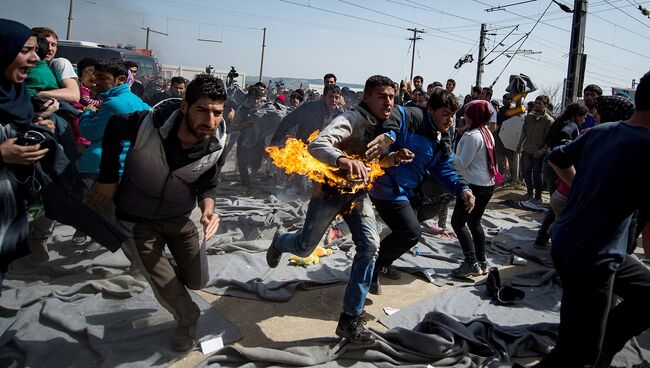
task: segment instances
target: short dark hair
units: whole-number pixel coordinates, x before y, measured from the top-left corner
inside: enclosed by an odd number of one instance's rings
[[[324,81],[330,78],[334,78],[335,83],[337,81],[337,77],[332,73],[328,73],[324,75],[323,79]]]
[[[188,84],[184,99],[188,104],[190,106],[203,97],[207,97],[213,100],[227,101],[226,89],[222,80],[208,74],[199,74]]]
[[[366,80],[364,88],[364,94],[370,94],[375,87],[384,86],[393,87],[391,88],[395,89],[395,84],[389,77],[380,75],[373,75]]]
[[[324,96],[330,93],[341,93],[341,89],[338,85],[334,84],[332,84],[324,86],[323,92],[323,96]]]
[[[454,94],[440,88],[441,89],[434,89],[428,100],[427,107],[434,111],[440,108],[446,107],[455,113],[459,108],[459,104],[458,100]]]
[[[267,88],[266,84],[260,81],[258,82],[257,82],[252,86],[257,87],[259,87],[257,88],[261,87],[266,89]]]
[[[601,96],[603,93],[602,88],[597,85],[593,84],[589,84],[591,85],[588,85],[584,88],[583,93],[585,93],[589,91],[594,92],[599,96]]]
[[[174,76],[176,77],[172,77],[170,81],[170,85],[179,84],[187,84],[187,83],[186,79],[180,76]]]
[[[484,91],[486,91],[488,96],[487,98],[489,102],[490,99],[491,101],[492,95],[493,97],[493,92],[492,88],[488,87],[483,87],[481,92]]]
[[[544,95],[540,95],[535,98],[535,101],[540,100],[546,104],[544,105],[548,105],[550,104],[550,100],[548,96]]]
[[[94,58],[87,57],[80,60],[77,64],[77,71],[80,76],[82,75],[84,69],[88,67],[94,67],[98,62],[98,60]]]
[[[635,109],[638,111],[645,111],[650,110],[650,70],[641,78],[636,90],[635,95]]]
[[[505,93],[502,98],[503,99],[508,99],[512,100],[512,95],[509,93]]]
[[[36,27],[32,28],[32,30],[35,34],[37,37],[41,37],[46,38],[52,36],[56,38],[58,41],[58,36],[55,31],[50,28],[46,27]]]
[[[44,60],[46,55],[48,52],[49,48],[49,44],[45,37],[40,35],[37,35],[37,48],[36,52],[40,59]]]
[[[434,88],[437,87],[441,87],[441,88],[443,87],[442,83],[438,81],[435,81],[431,84],[433,84]]]
[[[254,85],[248,87],[247,94],[248,97],[253,97],[258,98],[262,97],[262,93],[259,88]]]
[[[125,61],[124,63],[127,68],[129,69],[133,67],[134,67],[138,68],[138,64],[132,61]]]
[[[128,75],[127,69],[123,61],[113,58],[109,60],[101,60],[95,64],[95,71],[103,72],[107,72],[111,74],[115,78],[122,76],[127,77]]]
[[[424,80],[422,76],[418,75],[413,78],[414,82],[415,80],[419,80],[423,83]]]
[[[451,83],[454,87],[456,86],[456,82],[455,80],[450,78],[450,79],[447,80],[447,83]]]
[[[471,90],[471,92],[475,93],[480,95],[480,94],[482,90],[480,86],[473,86]]]

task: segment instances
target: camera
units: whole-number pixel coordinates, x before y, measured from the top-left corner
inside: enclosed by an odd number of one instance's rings
[[[37,131],[33,130],[29,130],[17,136],[16,144],[22,146],[28,146],[35,145],[43,143],[46,139],[45,135]]]

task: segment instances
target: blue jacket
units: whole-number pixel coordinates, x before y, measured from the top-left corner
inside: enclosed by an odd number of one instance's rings
[[[150,109],[150,106],[145,103],[138,97],[130,91],[129,85],[127,83],[114,87],[101,94],[103,101],[100,109],[96,112],[88,110],[83,113],[80,119],[79,125],[82,135],[91,142],[82,156],[79,165],[79,173],[92,173],[99,174],[99,168],[102,150],[102,142],[105,128],[110,118],[116,114],[125,114]],[[123,141],[123,151],[120,157],[120,174],[123,172],[124,160],[129,147],[129,141]]]
[[[375,199],[395,201],[408,200],[414,197],[416,188],[421,185],[428,175],[433,175],[448,190],[456,196],[469,187],[462,180],[453,168],[453,161],[447,135],[439,135],[430,116],[424,109],[417,107],[406,107],[397,106],[401,115],[400,134],[391,147],[391,151],[396,151],[402,148],[407,148],[416,155],[411,163],[385,168],[386,173],[376,180],[369,194]]]

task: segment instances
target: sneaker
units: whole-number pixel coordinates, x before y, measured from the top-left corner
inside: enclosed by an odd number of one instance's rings
[[[541,244],[537,242],[534,243],[534,247],[537,249],[549,251],[551,250],[551,246],[549,241],[546,241],[542,243]]]
[[[266,256],[267,263],[270,268],[276,268],[279,264],[281,260],[282,253],[276,249],[275,245],[278,239],[283,233],[278,230],[274,235],[273,239],[267,251]]]
[[[478,261],[477,263],[481,272],[481,275],[487,275],[489,269],[487,261]]]
[[[90,241],[90,237],[80,232],[75,232],[75,234],[73,234],[72,241],[75,246],[82,246],[88,242]]]
[[[401,278],[402,274],[402,273],[391,266],[380,266],[378,270],[378,274],[383,276],[389,279],[393,279],[393,280]]]
[[[467,261],[463,261],[461,265],[450,273],[454,276],[466,278],[472,276],[480,276],[482,273],[480,268],[477,262],[472,263]]]
[[[346,338],[354,344],[372,344],[375,339],[371,332],[367,330],[364,326],[367,322],[365,318],[361,317],[361,315],[357,316],[350,316],[344,313],[341,313],[336,330],[336,334],[341,337]]]
[[[369,289],[369,293],[375,295],[380,295],[382,294],[382,290],[381,285],[378,281],[379,280],[374,280],[376,281],[372,281]]]
[[[343,233],[338,229],[331,227],[328,231],[325,241],[325,245],[328,246],[334,243],[335,240],[343,237]]]

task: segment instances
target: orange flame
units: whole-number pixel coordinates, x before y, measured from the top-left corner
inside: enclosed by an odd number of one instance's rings
[[[324,183],[337,188],[343,193],[353,193],[363,189],[370,190],[375,179],[384,174],[377,159],[365,164],[369,170],[368,175],[369,179],[367,183],[358,182],[340,175],[340,169],[328,165],[319,161],[309,154],[306,144],[299,139],[295,138],[288,138],[283,149],[276,146],[272,146],[265,148],[272,159],[275,166],[283,169],[288,174],[298,174],[320,183]],[[318,135],[319,131],[317,129],[309,136],[308,141],[310,142]],[[362,160],[360,157],[346,155],[347,158]]]

